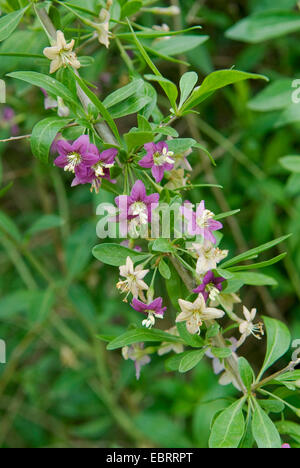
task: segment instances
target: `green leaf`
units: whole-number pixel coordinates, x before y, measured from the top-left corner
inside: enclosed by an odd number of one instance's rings
[[[228,267],[240,262],[248,260],[257,256],[261,253],[272,248],[292,236],[290,234],[276,239],[272,241],[255,248],[250,250],[231,259],[223,263],[221,267],[224,268],[228,268]]]
[[[93,248],[92,252],[95,258],[103,263],[113,266],[121,266],[126,264],[127,257],[131,258],[133,262],[141,261],[149,258],[150,254],[148,253],[142,253],[117,244],[100,244]]]
[[[161,135],[172,136],[173,138],[177,138],[179,135],[176,129],[175,129],[171,127],[165,127],[157,126],[159,127],[155,127],[152,129],[154,133]]]
[[[275,425],[269,417],[263,410],[257,402],[255,399],[255,409],[252,420],[252,432],[255,440],[257,444],[258,448],[281,448],[281,442],[280,437]]]
[[[72,121],[69,119],[64,119],[57,117],[50,117],[38,122],[33,129],[30,141],[31,143],[31,148],[34,155],[36,157],[42,162],[47,163],[51,146],[58,132],[64,127],[68,125]]]
[[[30,228],[26,233],[26,236],[31,236],[37,233],[62,226],[64,224],[64,220],[62,220],[59,216],[55,215],[44,215],[39,218]]]
[[[111,117],[115,119],[127,116],[133,114],[135,114],[143,109],[152,102],[152,98],[144,93],[144,92],[139,95],[134,95],[130,97],[118,104],[110,108],[109,110]]]
[[[164,238],[159,238],[155,240],[152,246],[152,250],[156,252],[169,253],[174,253],[175,249],[174,248],[171,244],[169,240]]]
[[[214,337],[219,333],[220,329],[220,325],[218,323],[214,323],[214,324],[208,327],[206,334],[206,340],[208,340]]]
[[[214,219],[217,220],[223,219],[234,215],[238,213],[240,213],[241,210],[239,209],[235,210],[232,210],[227,212],[221,213],[218,215],[214,216]]]
[[[264,268],[272,265],[277,263],[283,259],[286,255],[286,253],[283,253],[269,260],[262,262],[252,264],[248,265],[244,265],[230,268],[228,270],[232,272],[241,271],[247,270]]]
[[[131,31],[133,35],[134,41],[139,51],[147,64],[155,75],[159,78],[158,81],[164,91],[169,99],[173,106],[172,102],[173,100],[172,95],[174,95],[174,88],[170,88],[170,84],[169,80],[165,80],[155,65],[151,60],[143,46],[137,37],[128,19],[128,23]],[[171,93],[170,95],[170,91],[171,89]]]
[[[195,89],[188,100],[186,101],[181,110],[184,111],[195,107],[218,90],[229,85],[242,81],[249,79],[262,79],[267,80],[267,78],[261,75],[249,73],[244,72],[236,70],[220,70],[212,73],[207,76],[204,80],[201,86]]]
[[[171,274],[171,278],[168,280],[166,280],[166,286],[168,294],[174,308],[177,310],[179,309],[178,299],[186,296],[187,292],[185,287],[181,279],[172,264],[170,264]]]
[[[295,370],[297,371],[290,371],[283,374],[275,378],[276,382],[291,382],[295,381],[300,380],[300,370]]]
[[[242,398],[223,411],[219,415],[216,419],[213,425],[209,441],[209,448],[237,448],[243,436],[245,429],[245,423],[243,413],[243,407],[245,402],[245,398]]]
[[[109,108],[127,99],[133,95],[138,94],[142,87],[143,87],[144,83],[142,79],[136,79],[132,81],[132,82],[125,86],[112,93],[104,99],[103,104],[106,108]]]
[[[171,37],[162,41],[158,41],[152,45],[152,49],[164,55],[170,56],[183,54],[198,47],[206,42],[210,37],[206,35],[200,36],[202,35],[186,35],[180,36]]]
[[[226,31],[226,37],[235,40],[247,42],[247,43],[258,44],[264,41],[283,36],[300,30],[300,17],[299,13],[290,11],[269,11],[252,15],[243,19]]]
[[[300,156],[285,156],[279,160],[281,165],[286,169],[294,173],[300,173]]]
[[[285,108],[291,101],[292,79],[282,79],[274,82],[267,86],[263,91],[256,95],[253,99],[249,101],[248,106],[251,110],[262,112],[266,112],[278,110]]]
[[[176,85],[169,80],[161,76],[153,75],[145,74],[147,75],[144,75],[147,80],[157,82],[162,86],[168,97],[173,108],[175,109],[176,105],[176,101],[178,96],[178,91]]]
[[[245,284],[255,286],[277,286],[277,281],[273,278],[269,276],[260,273],[246,272],[239,272],[237,273],[233,273],[234,277],[234,279],[242,281],[244,285]]]
[[[186,354],[181,360],[179,366],[179,373],[183,373],[187,372],[195,367],[202,359],[205,353],[205,350],[201,350],[191,351]]]
[[[176,354],[168,358],[165,362],[165,364],[166,370],[171,371],[177,371],[179,370],[179,366],[183,358],[191,352],[189,351],[184,352],[179,354]]]
[[[180,101],[179,108],[181,108],[183,104],[188,98],[196,85],[198,81],[198,77],[197,73],[193,72],[186,72],[182,77],[180,81],[180,85],[181,95]]]
[[[263,409],[268,413],[280,413],[284,411],[285,407],[284,403],[280,401],[273,399],[268,399],[266,400],[258,400],[258,402]]]
[[[16,71],[18,72],[9,73],[7,76],[21,80],[36,86],[40,88],[44,88],[47,92],[55,96],[61,97],[64,101],[68,101],[74,105],[78,107],[79,105],[77,101],[67,87],[55,79],[46,75],[39,73],[31,71]]]
[[[158,269],[159,269],[161,276],[167,280],[169,280],[171,277],[171,272],[169,267],[166,262],[162,259],[161,258]]]
[[[172,140],[168,141],[168,146],[170,151],[174,152],[175,155],[183,153],[190,149],[194,146],[196,145],[196,141],[194,139],[188,138],[179,138]]]
[[[9,37],[17,27],[30,5],[20,10],[10,13],[0,18],[0,41],[2,41]]]
[[[219,359],[224,359],[230,357],[232,354],[232,350],[229,348],[223,347],[225,348],[217,347],[212,347],[211,350],[212,354]]]
[[[112,341],[108,344],[107,349],[112,350],[118,349],[135,343],[150,342],[160,342],[181,343],[182,341],[181,339],[175,336],[157,329],[152,329],[150,330],[142,328],[138,328],[140,329],[131,330],[123,334]]]
[[[275,423],[278,430],[280,434],[292,436],[290,437],[294,438],[299,444],[300,442],[300,425],[294,422],[290,421],[279,421]]]
[[[144,29],[140,31],[137,31],[133,33],[116,33],[115,35],[121,39],[134,39],[134,35],[135,36],[139,38],[150,39],[155,39],[161,37],[166,37],[182,35],[182,34],[187,33],[191,31],[203,29],[202,28],[201,26],[194,26],[183,30],[173,31],[166,31],[168,32],[161,31],[157,31],[153,29]]]
[[[144,3],[140,0],[141,1],[135,0],[129,0],[131,1],[126,1],[122,8],[121,13],[121,17],[124,18],[128,16],[130,16],[137,12],[142,8],[143,4]]]
[[[249,363],[244,357],[240,357],[238,360],[238,367],[241,378],[247,390],[250,390],[253,383],[255,379],[255,376],[253,371],[252,368]]]
[[[188,332],[186,327],[186,323],[184,322],[180,322],[176,324],[179,335],[183,340],[186,345],[196,348],[202,347],[201,348],[204,346],[204,340],[198,335],[193,335]]]
[[[278,320],[267,317],[263,317],[265,324],[267,335],[267,347],[265,359],[261,370],[258,379],[263,375],[266,370],[270,367],[287,352],[290,346],[291,340],[291,336],[289,331],[286,325]]]
[[[152,132],[134,131],[132,131],[123,135],[126,142],[129,153],[130,152],[135,148],[141,147],[145,144],[153,141],[154,135]]]

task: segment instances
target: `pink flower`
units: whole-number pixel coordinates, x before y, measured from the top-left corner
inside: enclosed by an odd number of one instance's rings
[[[197,294],[201,293],[203,296],[206,302],[207,302],[209,298],[213,301],[221,290],[222,292],[222,284],[225,280],[224,278],[220,277],[215,277],[213,272],[211,271],[210,271],[204,276],[203,281],[197,288],[192,291]]]
[[[20,130],[18,125],[15,123],[16,115],[14,110],[10,107],[4,107],[3,112],[3,117],[4,121],[8,123],[12,136],[14,136],[18,135]]]
[[[289,444],[285,443],[286,444],[283,444],[281,448],[288,449],[292,448],[291,447]]]
[[[112,183],[116,182],[115,180],[111,180],[110,175],[110,168],[114,166],[114,162],[118,151],[113,148],[106,150],[99,154],[97,148],[91,145],[96,153],[96,151],[98,152],[98,156],[96,162],[91,166],[84,164],[79,165],[75,171],[75,177],[72,183],[72,186],[76,186],[80,184],[84,184],[91,183],[91,190],[98,192],[101,185],[103,179],[105,179]]]
[[[58,158],[54,162],[55,165],[65,170],[76,174],[79,168],[90,167],[98,162],[99,158],[99,152],[95,145],[90,144],[89,137],[88,135],[83,135],[78,138],[72,144],[65,140],[61,140],[57,142],[57,147],[59,154]]]
[[[147,153],[144,157],[139,163],[140,166],[144,168],[152,168],[152,174],[155,179],[157,183],[160,183],[164,176],[164,172],[172,170],[174,166],[175,161],[171,158],[174,153],[169,150],[167,143],[162,141],[156,144],[154,143],[149,143],[143,146],[147,152]]]
[[[205,208],[205,203],[203,200],[197,207],[196,214],[193,210],[193,205],[187,201],[181,209],[182,214],[188,221],[188,233],[193,236],[200,235],[205,239],[215,244],[216,240],[212,232],[222,229],[223,225],[219,222],[213,219],[215,214]]]
[[[119,220],[130,220],[138,218],[141,224],[146,224],[151,221],[152,217],[152,211],[158,206],[159,198],[159,194],[155,193],[147,196],[145,186],[141,180],[138,180],[133,187],[130,196],[122,195],[116,198],[115,201],[116,205],[119,207],[120,211]]]
[[[136,343],[130,346],[131,347],[125,346],[122,350],[122,354],[124,359],[127,360],[129,359],[133,361],[135,365],[136,373],[136,378],[138,381],[140,377],[141,367],[150,363],[151,359],[150,358],[147,354],[147,351],[144,350],[144,343]]]
[[[155,323],[155,317],[160,318],[162,319],[167,308],[163,306],[163,299],[160,297],[148,304],[146,304],[135,298],[134,298],[132,303],[131,306],[133,308],[137,311],[142,313],[148,315],[147,319],[143,321],[143,326],[144,324],[147,328],[151,328]]]

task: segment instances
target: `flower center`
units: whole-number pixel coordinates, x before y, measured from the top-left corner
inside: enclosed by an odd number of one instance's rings
[[[71,153],[67,155],[68,164],[65,166],[64,170],[70,172],[74,173],[75,171],[75,167],[81,163],[82,159],[81,155],[78,153]]]
[[[220,292],[215,286],[214,284],[209,284],[206,286],[206,290],[209,294],[209,297],[211,301],[214,301],[218,296]]]
[[[197,224],[199,227],[203,229],[209,227],[209,220],[213,218],[214,217],[214,213],[209,210],[204,210],[204,211],[200,217],[197,217]]]
[[[174,164],[175,162],[173,158],[172,160],[172,156],[175,154],[171,151],[169,151],[165,148],[164,148],[162,153],[158,152],[158,151],[153,154],[153,156],[154,164],[157,166],[161,166],[167,163],[170,164]]]
[[[95,172],[96,177],[104,177],[105,175],[104,169],[106,168],[110,168],[114,166],[114,164],[106,164],[101,161],[100,161],[93,166],[92,167]]]
[[[148,220],[148,213],[147,206],[142,202],[134,202],[130,207],[130,213],[131,215],[139,217],[140,223],[143,224],[147,224]]]

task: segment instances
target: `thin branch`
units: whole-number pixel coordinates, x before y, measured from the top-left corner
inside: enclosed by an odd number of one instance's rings
[[[0,140],[0,144],[1,143],[13,141],[25,139],[27,139],[31,137],[31,134],[27,134],[27,135],[18,136],[12,137],[5,139]]]

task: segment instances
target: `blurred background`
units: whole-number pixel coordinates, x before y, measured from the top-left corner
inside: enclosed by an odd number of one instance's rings
[[[221,387],[208,359],[186,376],[166,372],[162,358],[154,357],[137,383],[132,362],[124,361],[119,352],[106,352],[104,344],[96,338],[96,334],[112,335],[122,333],[129,323],[139,323],[140,316],[121,301],[115,286],[119,272],[101,264],[92,257],[91,248],[99,242],[96,237],[96,206],[101,201],[113,201],[113,194],[103,191],[98,195],[91,195],[87,187],[70,188],[70,178],[52,166],[44,166],[31,155],[29,138],[0,143],[0,336],[7,344],[7,363],[0,366],[0,447],[206,447],[212,416],[227,405],[236,391],[232,386]],[[299,77],[300,21],[286,21],[287,16],[298,9],[296,0],[198,0],[158,2],[160,6],[178,5],[183,13],[177,17],[155,16],[156,25],[168,24],[171,30],[201,24],[208,41],[192,50],[182,47],[179,51],[199,75],[201,80],[213,70],[232,67],[266,75],[274,88],[264,91],[269,85],[262,81],[247,81],[226,89],[201,105],[199,115],[182,119],[175,126],[182,137],[193,137],[206,145],[217,161],[217,169],[213,168],[196,153],[190,157],[194,170],[191,176],[194,183],[216,182],[225,187],[223,191],[194,191],[193,202],[205,198],[210,209],[217,212],[241,209],[240,213],[225,224],[223,247],[237,253],[288,233],[294,233],[289,241],[275,249],[273,253],[289,252],[283,262],[267,269],[267,273],[277,280],[278,285],[271,288],[243,288],[242,300],[247,306],[257,308],[260,315],[269,315],[287,322],[295,339],[300,338],[300,173],[290,171],[280,160],[286,156],[299,154],[300,105],[291,102],[292,82]],[[35,123],[56,111],[45,111],[43,93],[21,82],[8,82],[8,103],[0,107],[0,140],[29,134]],[[113,41],[108,51],[103,47],[86,49],[95,59],[94,65],[82,70],[86,78],[98,87],[97,92],[102,98],[128,81],[130,76]],[[44,34],[36,28],[28,28],[26,42],[18,29],[0,48],[0,53],[19,51],[40,54],[46,45]],[[10,71],[29,69],[48,73],[48,63],[41,59],[28,59],[1,55],[0,78]],[[262,362],[265,346],[251,338],[241,350],[257,371]],[[163,75],[177,82],[186,65],[155,59]],[[121,131],[128,131],[136,122],[134,117],[119,121]],[[145,12],[138,20],[145,26],[153,27],[153,16]],[[87,8],[94,9],[98,1],[86,0]],[[163,96],[159,100],[161,110],[168,112]]]

